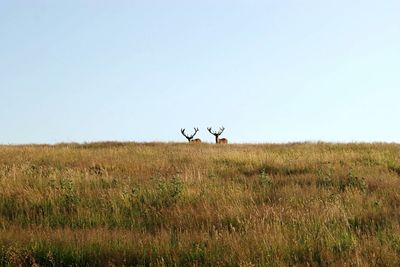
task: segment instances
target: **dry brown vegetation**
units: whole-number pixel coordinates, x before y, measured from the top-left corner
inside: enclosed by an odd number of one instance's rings
[[[289,265],[356,266],[376,265],[385,266],[400,266],[400,146],[395,144],[338,144],[228,145],[223,146],[204,144],[199,145],[150,143],[146,144],[124,143],[96,143],[83,145],[65,144],[54,146],[0,146],[0,266],[32,265],[61,266],[151,266],[285,266]]]

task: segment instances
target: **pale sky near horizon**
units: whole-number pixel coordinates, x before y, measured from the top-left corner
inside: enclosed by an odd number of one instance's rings
[[[399,104],[400,88],[400,1],[299,0],[187,1],[144,0],[140,1],[70,0],[66,1],[38,0],[0,0],[0,144],[108,141],[186,141],[178,131],[183,127],[191,130],[195,125],[201,129],[198,137],[213,143],[213,137],[206,130],[207,126],[226,128],[224,136],[234,143],[253,142],[292,142],[301,141],[368,142],[373,141],[400,142]]]

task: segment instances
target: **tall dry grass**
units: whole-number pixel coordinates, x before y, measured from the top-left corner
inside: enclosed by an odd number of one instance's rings
[[[55,266],[172,266],[285,266],[289,265],[354,266],[378,265],[383,266],[400,266],[400,146],[395,144],[317,144],[301,143],[281,145],[202,145],[147,143],[95,143],[82,145],[66,144],[51,146],[0,146],[0,266],[34,265]]]

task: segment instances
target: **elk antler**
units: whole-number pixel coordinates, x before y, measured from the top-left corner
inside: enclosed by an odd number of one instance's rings
[[[185,132],[185,130],[183,127],[181,130],[182,135],[183,135],[188,139],[189,143],[191,139],[192,140],[195,135],[196,135],[199,130],[198,128],[194,128],[195,132],[191,135],[187,135]]]
[[[218,136],[222,134],[225,129],[223,126],[222,126],[218,132],[216,131],[212,131],[212,128],[210,127],[207,128],[208,131],[215,136]]]

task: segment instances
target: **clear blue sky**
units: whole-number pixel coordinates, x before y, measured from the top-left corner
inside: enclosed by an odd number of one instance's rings
[[[200,1],[148,0],[137,1],[71,0],[60,1],[48,0],[0,0],[0,143],[43,143],[96,141],[100,140],[165,141],[185,141],[178,130],[182,127],[188,128],[201,127],[200,138],[212,142],[214,137],[206,132],[206,126],[226,126],[225,135],[231,142],[352,141],[400,141],[400,1],[348,0],[323,1],[319,0],[290,1],[286,0],[261,1],[207,0]]]

